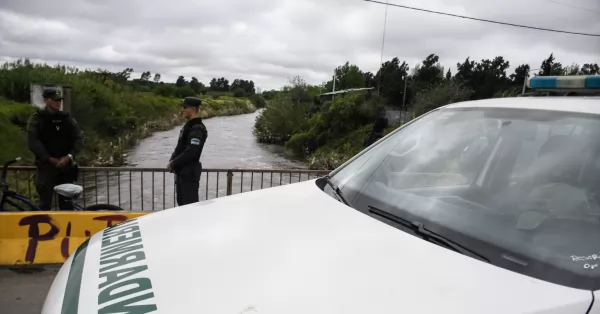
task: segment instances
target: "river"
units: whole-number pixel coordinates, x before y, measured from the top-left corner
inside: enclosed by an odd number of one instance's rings
[[[232,169],[236,168],[269,169],[307,169],[307,164],[303,161],[292,157],[285,153],[282,146],[257,143],[252,135],[252,129],[259,111],[254,113],[234,116],[212,118],[204,120],[209,134],[201,158],[203,169]],[[125,171],[94,174],[88,172],[82,184],[86,187],[85,196],[85,205],[96,203],[105,203],[118,204],[126,210],[158,210],[175,207],[174,176],[168,173],[154,173],[150,171],[141,172],[138,170],[133,172]],[[140,142],[136,148],[128,152],[128,165],[134,168],[159,168],[164,169],[175,147],[181,126],[168,131],[158,132]],[[306,174],[274,174],[258,172],[242,174],[235,171],[233,178],[233,194],[244,192],[261,187],[277,186],[315,178]],[[203,172],[200,182],[200,199],[204,200],[226,195],[227,189],[227,172],[209,173]]]

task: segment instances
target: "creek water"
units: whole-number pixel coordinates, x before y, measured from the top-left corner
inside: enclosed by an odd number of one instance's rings
[[[294,173],[293,170],[304,169],[308,167],[305,161],[287,155],[282,146],[257,143],[252,134],[252,129],[259,111],[254,113],[234,116],[212,118],[203,120],[209,133],[201,158],[203,169],[256,169],[256,172],[248,173],[233,172],[232,183],[232,193],[234,194],[266,187],[288,184],[318,177],[313,175]],[[82,183],[86,187],[85,196],[85,205],[97,203],[108,203],[121,206],[125,210],[141,210],[146,211],[167,209],[176,206],[175,198],[174,175],[167,172],[154,172],[147,168],[157,168],[164,169],[175,147],[181,126],[168,131],[158,132],[140,142],[137,147],[128,152],[128,163],[133,171],[114,171],[95,173],[86,173]],[[200,182],[200,199],[204,200],[226,195],[227,191],[227,171],[203,173]],[[261,172],[260,169],[287,169],[289,173],[277,173]]]

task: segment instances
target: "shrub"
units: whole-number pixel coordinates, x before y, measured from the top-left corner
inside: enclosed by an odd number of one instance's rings
[[[245,97],[246,95],[246,93],[244,89],[240,88],[236,88],[233,92],[234,97]]]
[[[416,116],[420,115],[437,108],[451,103],[469,100],[473,92],[473,91],[465,87],[464,85],[453,80],[445,80],[442,84],[419,92],[415,97],[413,106]]]
[[[266,106],[266,101],[264,97],[260,95],[255,94],[250,97],[250,101],[254,104],[256,108],[265,108]]]
[[[154,89],[154,94],[166,97],[174,97],[177,91],[177,89],[174,85],[168,84],[161,84]]]

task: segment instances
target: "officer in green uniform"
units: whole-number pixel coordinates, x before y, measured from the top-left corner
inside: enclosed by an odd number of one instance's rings
[[[201,105],[201,99],[194,97],[186,97],[180,105],[183,107],[183,116],[188,120],[180,132],[178,142],[176,147],[167,166],[168,171],[175,173],[175,178],[177,201],[177,205],[182,206],[188,204],[199,202],[199,184],[202,167],[200,160],[201,154],[208,135],[207,129],[198,115],[199,106]]]
[[[35,154],[36,173],[35,184],[40,200],[40,210],[50,210],[52,206],[52,200],[55,185],[67,183],[73,183],[76,175],[73,161],[75,157],[82,149],[83,143],[80,129],[75,119],[61,110],[61,106],[63,98],[62,94],[58,89],[49,88],[43,90],[42,98],[46,106],[36,112],[29,118],[27,126],[28,136],[28,148]],[[73,206],[65,200],[63,196],[58,196],[60,210],[72,210]]]

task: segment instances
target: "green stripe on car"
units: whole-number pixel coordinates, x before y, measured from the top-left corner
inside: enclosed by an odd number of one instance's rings
[[[77,249],[73,257],[63,300],[62,309],[61,314],[78,314],[78,306],[83,272],[89,239],[88,237]]]

